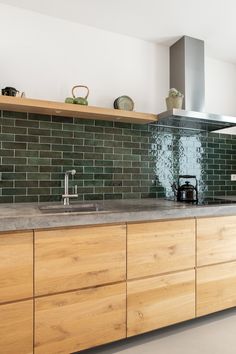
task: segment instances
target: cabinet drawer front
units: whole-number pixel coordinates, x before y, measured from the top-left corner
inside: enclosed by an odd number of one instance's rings
[[[33,296],[33,232],[23,232],[21,233],[12,233],[0,234],[0,303],[29,298]]]
[[[66,354],[121,339],[126,337],[126,286],[124,282],[119,284],[111,285],[68,293],[56,295],[35,299],[35,354],[43,354],[47,353],[54,354]]]
[[[46,294],[66,291],[125,280],[126,276],[126,229],[125,225],[113,225],[115,226],[91,227],[87,227],[36,232],[35,235],[35,287],[36,295]]]
[[[33,354],[33,301],[29,300],[15,303],[0,305],[0,352],[4,354],[13,354],[17,353],[22,354]]]
[[[228,263],[209,266],[201,268],[197,270],[197,316],[200,316],[236,306],[236,262],[232,262]]]
[[[197,219],[197,265],[199,266],[229,261],[236,260],[236,216],[228,216],[226,217],[220,217],[201,219]]]
[[[177,273],[140,280],[130,281],[128,283],[127,292],[128,296],[127,301],[127,330],[128,336],[136,335],[186,320],[190,319],[195,317],[195,274],[194,270],[190,270]]]
[[[128,239],[128,260],[127,269],[128,279],[138,278],[144,276],[154,275],[191,268],[195,267],[195,221],[191,219],[189,220],[181,220],[154,222],[135,224],[128,225],[128,231],[127,235]]]

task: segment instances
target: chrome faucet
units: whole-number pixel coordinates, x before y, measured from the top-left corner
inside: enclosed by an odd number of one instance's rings
[[[64,194],[62,196],[63,200],[63,204],[65,205],[69,205],[70,203],[70,198],[76,198],[78,197],[77,190],[77,185],[74,186],[74,192],[73,194],[69,194],[69,175],[71,174],[73,177],[76,173],[76,171],[77,170],[73,169],[65,172],[64,187]]]

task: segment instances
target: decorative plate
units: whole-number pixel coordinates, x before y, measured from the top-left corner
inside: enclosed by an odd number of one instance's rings
[[[114,108],[117,109],[131,111],[133,111],[134,107],[134,103],[132,99],[128,96],[124,95],[117,98],[114,102]]]

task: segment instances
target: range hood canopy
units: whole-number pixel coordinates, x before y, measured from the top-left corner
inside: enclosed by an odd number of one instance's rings
[[[158,125],[186,129],[209,131],[214,131],[235,126],[236,126],[236,117],[225,116],[216,114],[205,113],[205,68],[204,41],[186,36],[185,35],[170,47],[170,87],[176,88],[184,94],[183,109],[174,109],[163,112],[158,115]]]

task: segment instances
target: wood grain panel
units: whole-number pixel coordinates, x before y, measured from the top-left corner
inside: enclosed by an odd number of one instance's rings
[[[70,104],[62,102],[49,101],[43,100],[5,96],[0,96],[0,109],[4,110],[24,112],[34,113],[55,115],[59,116],[80,118],[105,120],[112,121],[117,121],[121,122],[143,124],[151,122],[157,121],[157,115],[149,113],[143,113],[131,111],[100,107],[90,106],[86,106],[75,104]]]
[[[236,216],[228,216],[224,217],[220,217],[197,219],[197,265],[200,266],[234,260],[236,260]]]
[[[20,233],[1,233],[0,236],[0,303],[32,297],[33,295],[33,232],[22,232]]]
[[[236,306],[236,262],[231,262],[229,263],[221,264],[204,267],[197,270],[197,316],[200,316],[215,312],[232,307]]]
[[[112,226],[83,227],[79,228],[42,231],[36,231],[35,236],[35,290],[37,295],[66,291],[125,280],[126,276],[126,225],[114,225]]]
[[[119,284],[112,285],[56,295],[36,299],[35,307],[36,311],[35,354],[43,354],[47,353],[54,354],[67,354],[120,339],[126,337],[126,286],[124,282]]]
[[[195,266],[195,222],[192,218],[188,220],[180,220],[153,222],[132,224],[129,224],[127,233],[128,241],[128,252],[127,256],[128,263],[127,265],[128,279],[136,278],[144,276],[155,275],[163,273],[191,268]]]
[[[0,353],[5,354],[33,354],[33,300],[29,300],[15,303],[0,305]]]
[[[187,271],[139,280],[129,281],[127,291],[128,295],[127,304],[127,330],[128,336],[132,336],[176,323],[196,317],[195,316],[195,274],[194,270]]]

